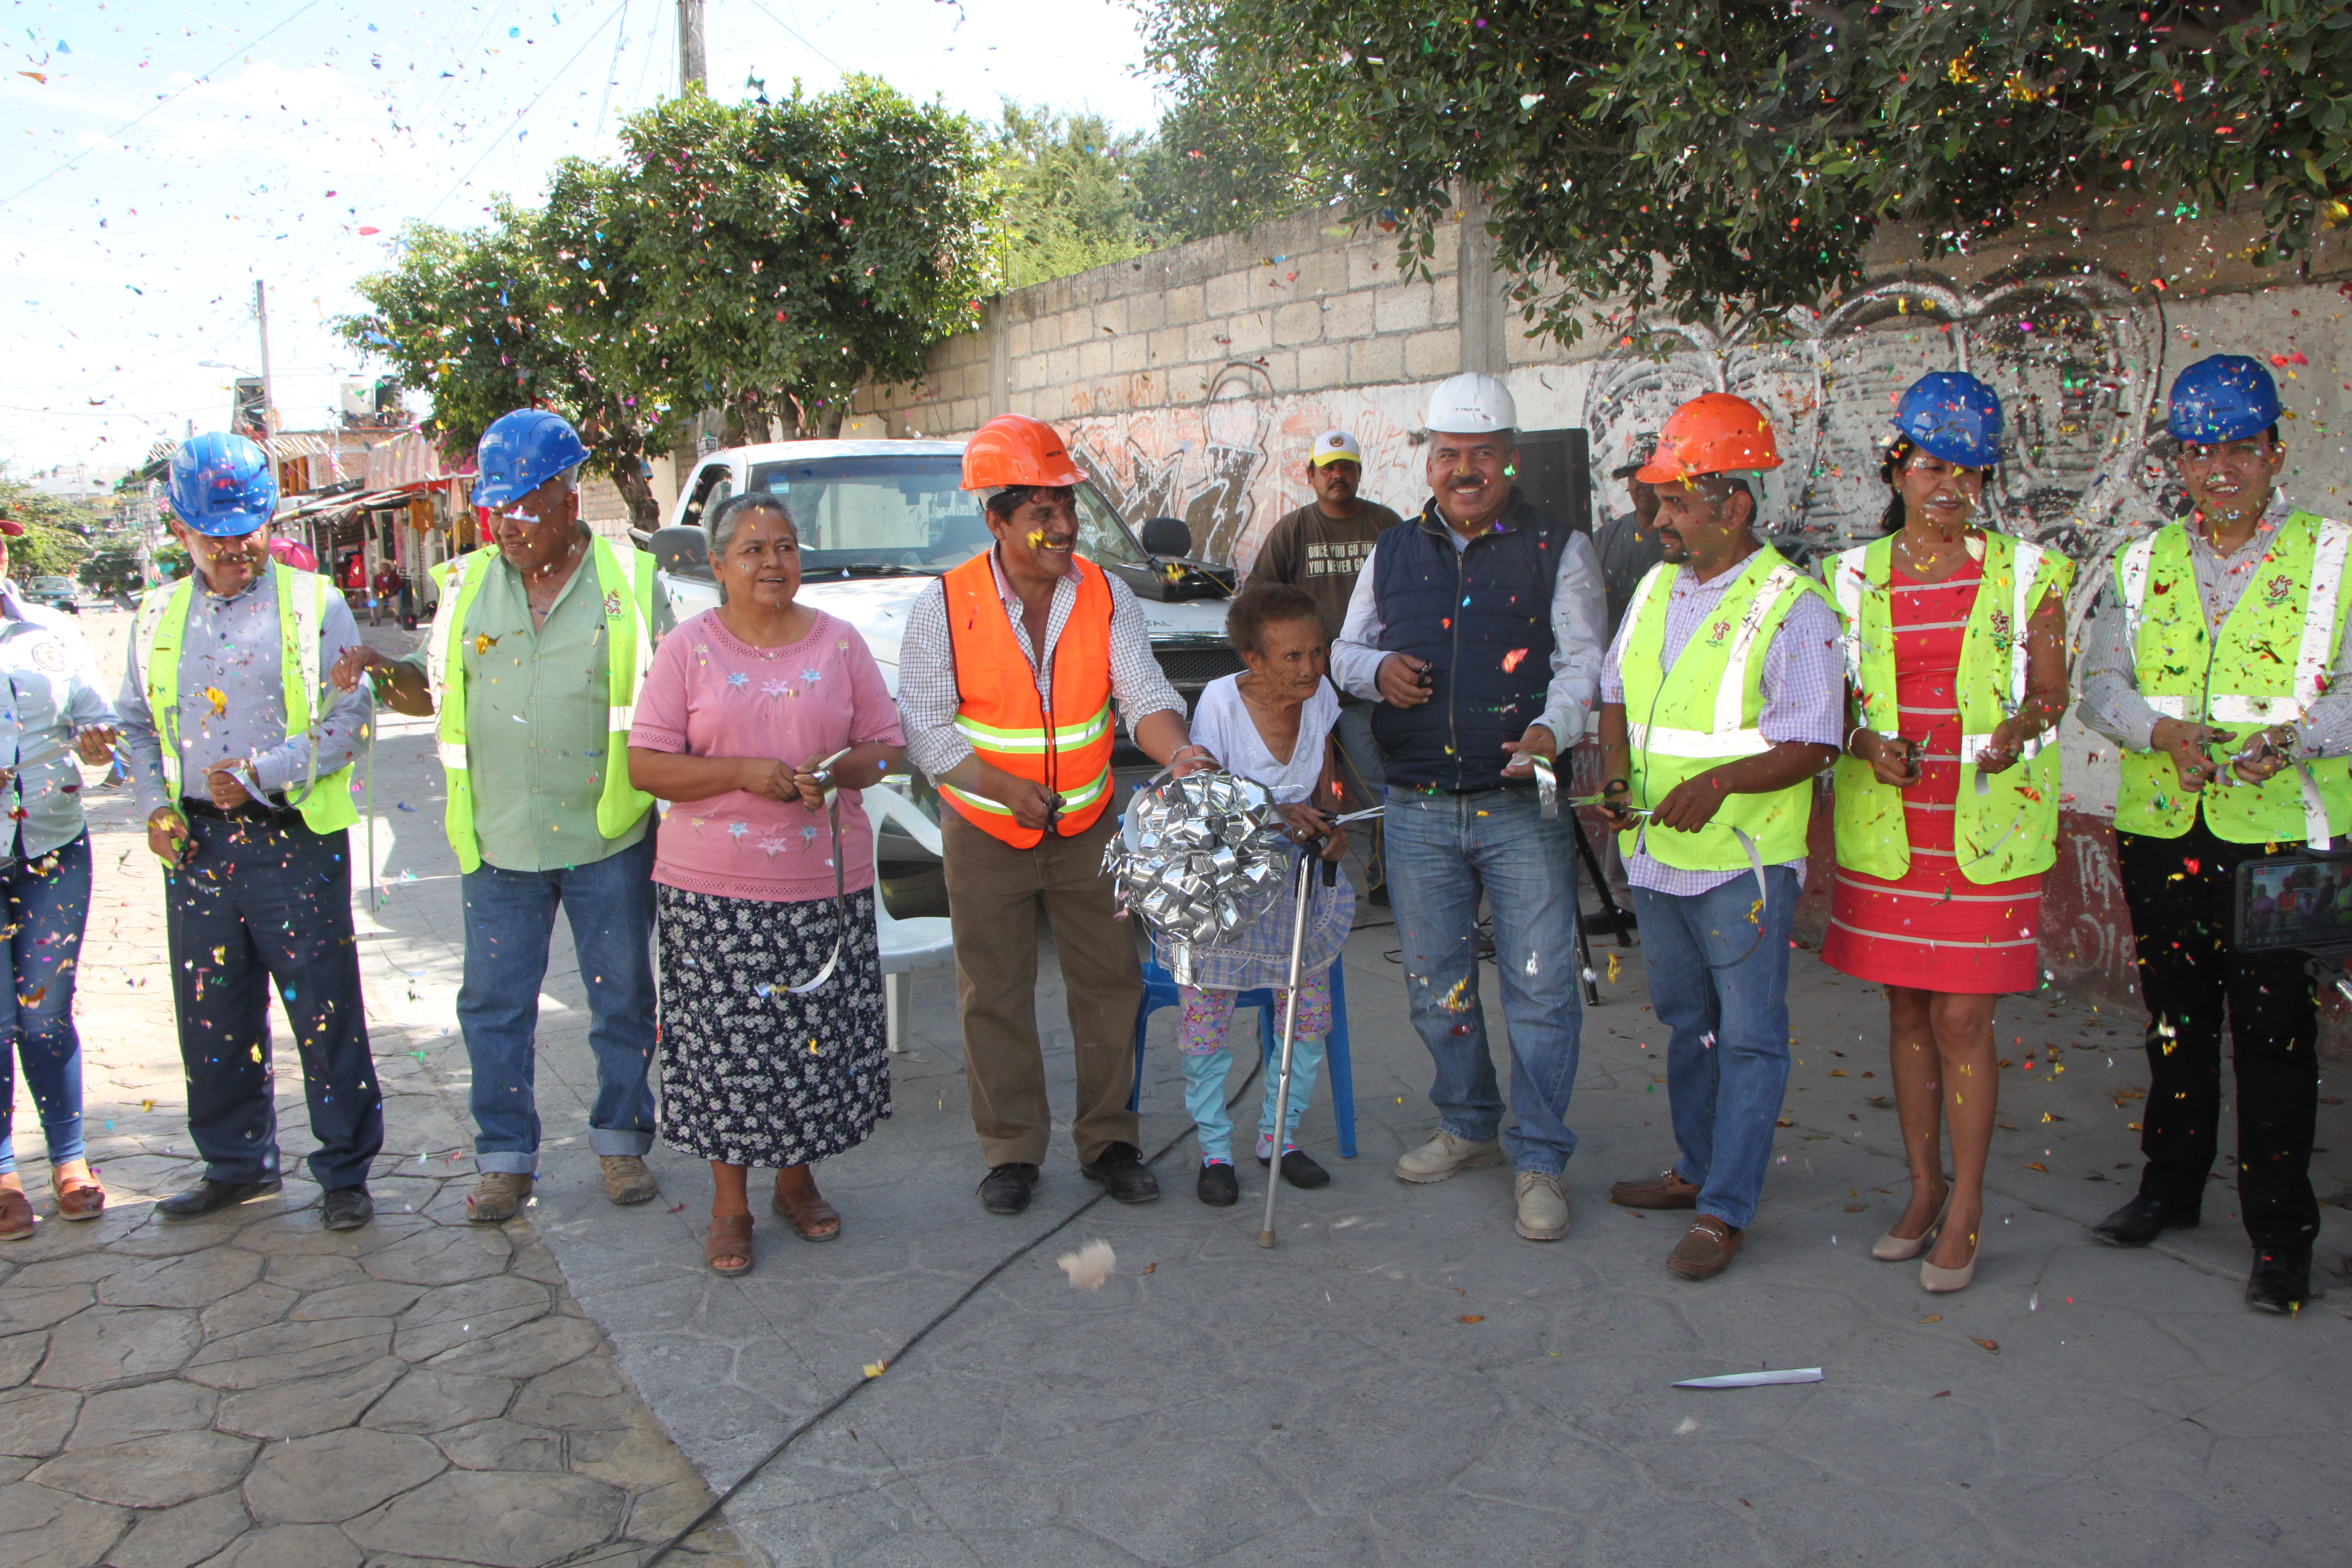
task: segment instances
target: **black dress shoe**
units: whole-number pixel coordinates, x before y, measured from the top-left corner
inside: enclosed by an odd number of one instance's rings
[[[283,1184],[278,1178],[251,1183],[226,1183],[205,1178],[190,1189],[157,1202],[156,1212],[168,1218],[182,1219],[205,1216],[252,1198],[279,1192]]]
[[[1610,911],[1605,910],[1584,915],[1580,919],[1580,930],[1588,937],[1615,934],[1621,927],[1628,931],[1637,930],[1638,922],[1631,910],[1618,909],[1613,921]]]
[[[1141,1204],[1156,1201],[1160,1194],[1156,1177],[1142,1163],[1139,1150],[1129,1143],[1116,1142],[1108,1144],[1093,1163],[1082,1163],[1080,1169],[1086,1178],[1102,1184],[1114,1200],[1126,1204]]]
[[[327,1190],[322,1194],[321,1208],[323,1227],[333,1232],[354,1229],[370,1223],[374,1212],[372,1198],[363,1184]]]
[[[1030,1206],[1039,1177],[1039,1167],[1033,1163],[1010,1163],[992,1167],[979,1186],[978,1193],[984,1208],[991,1213],[1009,1215],[1023,1213]]]
[[[2195,1227],[2201,1222],[2198,1207],[2182,1205],[2144,1194],[2138,1195],[2092,1228],[2096,1238],[2117,1247],[2136,1247],[2147,1246],[2163,1231]]]
[[[2244,1295],[2246,1304],[2257,1310],[2284,1315],[2292,1315],[2310,1298],[2310,1250],[2277,1251],[2257,1249]]]
[[[1214,1163],[1202,1164],[1196,1184],[1196,1194],[1200,1202],[1209,1206],[1226,1207],[1234,1205],[1238,1202],[1239,1191],[1237,1177],[1231,1163]]]
[[[1330,1183],[1329,1173],[1301,1150],[1292,1148],[1283,1154],[1280,1163],[1281,1173],[1285,1181],[1295,1188],[1310,1190],[1326,1186]]]

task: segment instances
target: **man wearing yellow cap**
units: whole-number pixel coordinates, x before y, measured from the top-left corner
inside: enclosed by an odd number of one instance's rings
[[[1821,586],[1755,536],[1762,472],[1780,466],[1770,425],[1751,404],[1725,394],[1706,394],[1675,412],[1638,478],[1656,488],[1663,560],[1637,587],[1607,656],[1601,686],[1605,804],[1626,859],[1654,1009],[1672,1031],[1666,1058],[1671,1116],[1681,1159],[1662,1174],[1612,1184],[1612,1201],[1627,1206],[1697,1211],[1667,1260],[1670,1271],[1694,1280],[1718,1275],[1735,1258],[1759,1200],[1790,1067],[1787,986],[1790,922],[1801,887],[1814,776],[1837,757],[1843,696],[1838,616]]]
[[[1132,1032],[1143,989],[1133,929],[1119,914],[1101,858],[1119,816],[1111,807],[1114,702],[1143,752],[1183,774],[1209,760],[1189,739],[1184,703],[1157,665],[1141,610],[1123,583],[1077,554],[1075,487],[1087,480],[1050,426],[1008,414],[974,434],[963,453],[963,489],[987,491],[983,514],[994,544],[924,590],[908,614],[898,695],[909,759],[940,788],[941,832],[958,975],[958,1008],[972,1117],[989,1168],[978,1194],[990,1213],[1018,1215],[1030,1205],[1053,1128],[1035,1009],[1038,912],[1050,923],[1066,988],[1077,1082],[1070,1128],[1085,1175],[1123,1204],[1156,1200],[1157,1180],[1141,1160],[1133,1090]]]
[[[1244,587],[1276,582],[1301,588],[1316,599],[1328,643],[1338,640],[1360,569],[1382,531],[1402,520],[1391,508],[1361,498],[1362,452],[1355,437],[1336,427],[1316,437],[1304,475],[1316,500],[1278,519],[1262,542]],[[1340,783],[1349,810],[1379,804],[1384,775],[1370,719],[1379,703],[1342,692],[1338,730],[1343,773]],[[1372,819],[1367,868],[1370,900],[1387,904],[1378,819]]]

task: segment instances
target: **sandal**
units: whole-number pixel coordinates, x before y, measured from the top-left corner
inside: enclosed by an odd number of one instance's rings
[[[726,1276],[739,1276],[748,1271],[753,1261],[751,1239],[753,1221],[750,1215],[713,1215],[704,1245],[706,1264],[715,1272]]]
[[[92,1170],[61,1182],[53,1169],[50,1182],[60,1218],[68,1221],[89,1221],[102,1217],[107,1194]]]
[[[824,1242],[837,1238],[841,1232],[842,1219],[837,1210],[821,1195],[807,1167],[795,1167],[802,1173],[799,1192],[787,1192],[787,1170],[778,1172],[772,1205],[774,1213],[787,1220],[803,1241]]]
[[[27,1197],[18,1189],[0,1189],[0,1241],[23,1239],[33,1234],[37,1222],[33,1208]]]

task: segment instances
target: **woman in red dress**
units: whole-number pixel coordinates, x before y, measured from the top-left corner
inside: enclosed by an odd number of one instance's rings
[[[1983,530],[1973,522],[1985,479],[2000,458],[2000,406],[1992,390],[1970,375],[1937,374],[1907,391],[1882,474],[1893,490],[1885,538],[1840,555],[1830,580],[1845,616],[1851,726],[1836,774],[1838,870],[1824,960],[1843,973],[1886,986],[1892,1073],[1913,1188],[1904,1215],[1872,1248],[1880,1260],[1907,1261],[1936,1244],[1921,1265],[1922,1288],[1936,1292],[1963,1289],[1973,1273],[1998,1089],[1991,1019],[1999,994],[2036,988],[2041,874],[2055,860],[2059,753],[2041,743],[2067,702],[2063,612],[2074,567],[2063,554]],[[1947,1182],[1938,1143],[1948,1122],[1954,1170]]]

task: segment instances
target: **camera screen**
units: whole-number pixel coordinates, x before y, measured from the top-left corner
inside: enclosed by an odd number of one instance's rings
[[[2243,951],[2352,944],[2352,860],[2282,858],[2242,863],[2237,872],[2237,946]]]

